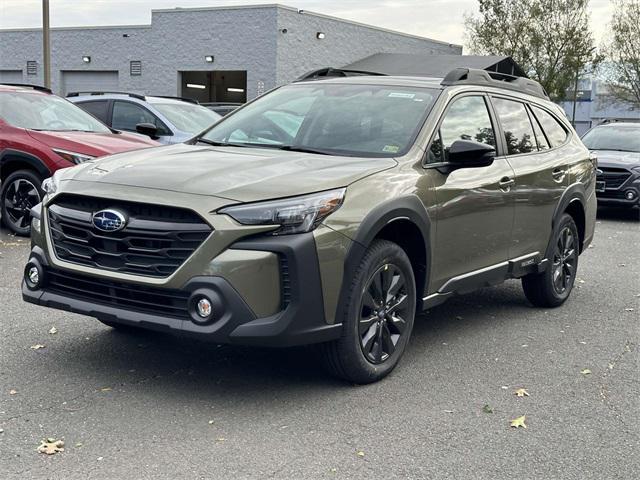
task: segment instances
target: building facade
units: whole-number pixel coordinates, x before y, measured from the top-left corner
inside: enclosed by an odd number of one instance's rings
[[[316,68],[345,65],[376,53],[391,52],[431,55],[443,54],[458,55],[462,53],[461,46],[392,31],[280,5],[255,5],[243,7],[184,8],[152,11],[151,25],[129,26],[57,28],[51,30],[51,68],[52,90],[63,95],[72,91],[115,90],[160,95],[183,96],[211,102],[220,101],[243,102]],[[0,82],[9,82],[42,84],[42,29],[22,29],[18,30],[0,30]]]

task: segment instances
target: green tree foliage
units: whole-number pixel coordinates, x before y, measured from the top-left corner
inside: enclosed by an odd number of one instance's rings
[[[593,36],[589,27],[588,0],[479,0],[479,16],[468,15],[465,20],[468,45],[473,53],[487,55],[504,55],[511,56],[531,78],[542,84],[552,98],[557,99],[564,98],[567,91],[572,88],[577,73],[588,64],[597,63],[599,59],[595,52]]]
[[[609,39],[603,49],[608,60],[602,65],[611,97],[615,100],[630,103],[636,106],[640,106],[640,0],[618,0],[614,1],[615,8],[611,24]]]

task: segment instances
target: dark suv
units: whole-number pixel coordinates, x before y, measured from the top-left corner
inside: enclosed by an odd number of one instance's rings
[[[113,327],[141,327],[192,335],[224,343],[283,346],[319,343],[329,370],[346,379],[364,384],[382,378],[396,366],[410,338],[416,313],[434,306],[455,295],[521,277],[525,295],[536,307],[556,307],[567,301],[575,281],[579,256],[593,238],[595,219],[595,162],[560,110],[535,81],[458,68],[442,79],[364,75],[332,70],[343,77],[305,79],[272,91],[233,113],[190,142],[153,151],[125,154],[60,172],[45,184],[48,193],[34,221],[33,249],[25,270],[23,297],[28,302],[90,315]]]

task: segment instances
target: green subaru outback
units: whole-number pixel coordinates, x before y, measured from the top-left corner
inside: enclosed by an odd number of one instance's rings
[[[591,157],[559,108],[550,102],[541,86],[532,80],[458,68],[442,79],[382,76],[331,70],[277,89],[239,109],[188,143],[116,155],[57,172],[44,186],[47,196],[32,212],[32,251],[25,269],[22,296],[28,302],[91,316],[114,328],[137,327],[191,335],[221,343],[267,346],[317,345],[332,372],[353,382],[368,383],[383,378],[397,365],[409,342],[416,314],[451,297],[513,278],[521,278],[525,296],[534,306],[555,307],[567,300],[575,280],[579,256],[593,238],[596,208],[595,185],[596,158]]]

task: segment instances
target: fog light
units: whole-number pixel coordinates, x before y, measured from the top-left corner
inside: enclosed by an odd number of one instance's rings
[[[31,262],[26,266],[24,276],[26,285],[28,288],[33,290],[38,289],[41,285],[43,278],[41,270],[35,263]]]
[[[206,319],[210,317],[212,313],[212,305],[209,299],[203,297],[199,299],[196,305],[197,313],[201,318]]]
[[[625,198],[628,200],[632,200],[636,197],[636,193],[632,190],[627,190],[625,193]]]

